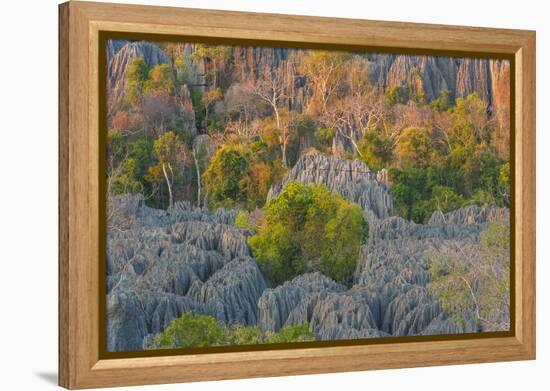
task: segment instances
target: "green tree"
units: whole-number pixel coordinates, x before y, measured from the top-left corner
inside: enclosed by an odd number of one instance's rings
[[[355,269],[358,255],[360,251],[361,239],[365,236],[368,226],[364,218],[362,209],[355,204],[343,202],[339,206],[334,217],[333,217],[325,224],[325,242],[321,254],[323,261],[322,269],[325,274],[340,282],[350,285],[353,281],[353,273]]]
[[[205,72],[205,80],[208,85],[218,86],[217,73],[218,68],[229,58],[231,52],[231,48],[226,46],[214,45],[199,44],[195,46],[195,51],[191,54],[191,58],[196,62],[201,62],[204,64]]]
[[[115,166],[115,165],[125,158],[125,141],[120,131],[113,129],[108,129],[107,134],[107,138],[106,142],[108,162],[108,171]]]
[[[499,189],[501,195],[504,201],[505,205],[509,205],[510,199],[511,184],[510,179],[510,163],[506,162],[500,166],[498,179]]]
[[[267,343],[281,343],[300,342],[311,341],[315,340],[315,334],[309,331],[309,323],[305,323],[300,325],[293,325],[284,327],[277,333],[273,334],[267,338]]]
[[[315,340],[315,334],[309,331],[309,323],[293,325],[284,327],[277,333],[264,333],[258,326],[243,326],[239,324],[226,325],[209,315],[194,314],[190,312],[184,314],[179,318],[173,319],[163,331],[155,335],[146,347],[148,349],[193,348],[199,347],[222,346],[251,345],[270,343],[287,343],[309,341]]]
[[[406,86],[395,85],[388,88],[385,95],[390,105],[402,104],[406,104],[409,100],[410,96],[410,87]]]
[[[433,142],[427,129],[416,127],[411,127],[404,130],[397,138],[397,145],[395,149],[395,155],[398,160],[401,167],[407,166],[426,167],[430,165],[434,152]]]
[[[107,192],[109,196],[132,193],[138,193],[142,191],[141,183],[136,178],[136,168],[138,161],[128,153],[125,141],[121,133],[113,129],[109,129],[107,139]]]
[[[330,192],[323,184],[312,184],[308,186],[295,182],[291,182],[285,186],[279,196],[271,199],[264,208],[265,219],[257,234],[249,238],[249,243],[255,256],[272,284],[279,284],[307,271],[319,271],[332,278],[343,283],[350,284],[362,241],[366,231],[362,210],[358,205],[347,202],[341,195]]]
[[[392,159],[393,155],[393,143],[392,139],[381,134],[374,130],[370,130],[365,132],[358,144],[360,151],[361,158],[371,170],[379,170],[388,166]]]
[[[251,224],[249,220],[250,214],[248,211],[240,211],[237,216],[235,220],[235,226],[239,228],[245,229],[251,231],[255,231],[255,227]]]
[[[126,98],[131,104],[135,106],[139,104],[143,95],[143,90],[146,82],[148,78],[148,67],[143,57],[135,57],[130,64],[126,76]]]
[[[438,185],[433,187],[431,197],[428,203],[431,207],[432,211],[428,212],[431,217],[431,212],[438,210],[444,213],[452,211],[460,208],[464,206],[466,202],[464,198],[459,194],[458,194],[452,189],[448,187]]]
[[[418,223],[427,223],[434,212],[439,211],[444,213],[461,208],[466,205],[466,201],[461,195],[456,193],[453,189],[440,185],[436,185],[431,190],[431,194],[428,199],[421,198],[412,205],[411,214],[411,219]]]
[[[245,205],[247,200],[247,194],[250,171],[250,157],[243,147],[227,145],[219,149],[215,155],[211,160],[210,164],[202,177],[208,205],[212,209],[222,206],[229,207],[236,205]]]
[[[181,54],[180,54],[175,57],[174,62],[174,68],[176,72],[176,80],[180,83],[190,82],[188,70],[189,62],[187,58],[186,58]]]
[[[487,114],[487,103],[480,99],[476,93],[472,93],[465,98],[456,98],[456,105],[453,109],[453,121],[451,137],[452,144],[456,146],[467,146],[471,144],[475,144],[490,141],[492,129],[490,120]]]
[[[448,110],[452,107],[451,94],[449,90],[443,90],[438,97],[430,102],[430,106],[434,111],[439,112],[443,112]]]
[[[169,96],[173,94],[174,90],[174,74],[172,68],[167,64],[160,64],[153,67],[149,72],[149,79],[145,83],[143,89],[144,94],[148,93],[157,96]]]
[[[331,148],[332,141],[336,134],[335,130],[331,128],[326,128],[322,127],[316,129],[314,134],[315,136],[315,146],[318,150],[323,152]]]
[[[225,344],[230,345],[249,345],[260,344],[264,342],[264,335],[260,327],[254,326],[248,326],[248,327],[237,325],[233,325],[226,328],[225,335]]]
[[[156,164],[152,166],[148,169],[148,179],[152,182],[159,183],[164,181],[167,187],[169,198],[168,206],[172,206],[174,201],[174,188],[175,184],[182,176],[182,172],[187,161],[188,157],[185,145],[181,142],[174,132],[170,131],[158,137],[154,143],[153,149],[156,159]]]
[[[127,142],[128,157],[134,159],[136,163],[134,172],[136,180],[137,180],[143,183],[147,174],[149,167],[153,164],[154,154],[153,150],[154,144],[153,140],[138,139],[137,141]]]
[[[434,169],[430,167],[426,168],[410,167],[406,167],[402,169],[397,169],[393,168],[389,170],[389,174],[392,185],[391,191],[394,201],[394,205],[400,216],[418,223],[424,223],[429,217],[425,201],[431,197],[432,189],[438,184],[437,175]]]
[[[135,172],[136,162],[133,158],[126,157],[122,162],[117,170],[113,171],[112,175],[108,179],[108,192],[111,194],[134,194],[141,193],[143,190],[141,183],[135,179]]]
[[[208,90],[203,93],[201,100],[204,108],[205,114],[204,120],[205,122],[205,128],[208,128],[209,122],[209,113],[212,105],[223,98],[223,94],[222,89],[218,87],[214,88]]]
[[[188,311],[179,318],[173,319],[165,330],[154,337],[152,344],[149,348],[155,349],[185,347],[185,348],[200,347],[205,347],[221,345],[225,342],[225,331],[222,325],[216,321],[214,317],[203,315],[196,315]]]

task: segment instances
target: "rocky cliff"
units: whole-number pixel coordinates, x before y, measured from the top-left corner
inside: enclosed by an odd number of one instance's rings
[[[452,97],[463,97],[475,92],[491,106],[509,107],[509,82],[510,64],[507,60],[490,59],[426,56],[399,55],[387,54],[375,54],[367,56],[371,62],[371,79],[381,90],[386,91],[389,87],[406,85],[412,87],[414,93],[420,93],[429,101],[435,99],[445,90],[449,91]]]
[[[129,66],[134,58],[139,57],[143,57],[148,67],[150,68],[160,64],[167,64],[172,66],[172,61],[165,52],[161,49],[156,44],[144,41],[131,42],[117,41],[109,41],[107,49],[107,91],[109,92],[108,101],[108,107],[113,111],[120,106],[125,96],[126,80],[126,76]]]
[[[379,54],[367,54],[371,82],[384,93],[389,87],[406,85],[412,88],[412,93],[421,94],[429,101],[435,99],[444,91],[449,91],[452,97],[463,97],[474,92],[484,99],[490,107],[506,111],[509,107],[509,97],[510,65],[507,60],[415,55]],[[205,74],[213,64],[192,60],[191,55],[197,50],[197,45],[192,43],[178,43],[171,46],[170,56],[156,44],[142,41],[134,42],[112,40],[107,43],[108,75],[108,82],[112,89],[111,101],[114,106],[120,101],[124,90],[126,69],[132,58],[142,56],[150,67],[162,63],[173,64],[171,59],[180,54],[187,60],[184,71],[190,83],[201,88],[205,87]],[[257,78],[258,71],[266,67],[275,68],[283,61],[289,58],[290,50],[282,48],[240,46],[232,48],[228,59],[218,70],[223,74],[232,75],[233,80],[238,82]],[[291,94],[291,105],[295,108],[303,107],[310,93],[305,78],[298,75],[295,80],[288,82],[293,86]],[[221,77],[218,82],[223,84],[225,78]]]
[[[337,191],[350,201],[359,204],[363,209],[368,220],[384,218],[391,216],[393,212],[393,203],[388,185],[383,181],[377,180],[377,173],[371,170],[363,163],[357,160],[349,160],[331,157],[318,153],[302,155],[290,172],[286,174],[282,181],[270,189],[268,195],[268,200],[278,195],[287,183],[295,181],[305,184],[316,183],[322,183],[333,191]]]

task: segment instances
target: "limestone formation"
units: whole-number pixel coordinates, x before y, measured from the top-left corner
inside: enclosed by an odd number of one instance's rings
[[[143,57],[146,64],[150,68],[160,64],[167,64],[172,66],[172,62],[165,52],[154,43],[144,41],[130,42],[121,47],[119,41],[114,41],[108,47],[108,54],[112,53],[112,58],[108,58],[107,78],[108,86],[107,90],[109,93],[108,100],[110,108],[115,108],[119,106],[125,96],[126,80],[126,76],[129,66],[134,58],[139,57]]]
[[[221,321],[227,324],[237,323],[243,325],[256,325],[258,318],[258,299],[266,288],[266,284],[255,260],[248,257],[239,257],[228,263],[214,274],[203,284],[198,283],[194,285],[189,295],[194,298],[197,302],[205,304],[207,311]]]
[[[382,54],[373,56],[374,63],[373,68],[373,78],[376,84],[384,91],[391,87],[398,86],[406,86],[412,89],[411,93],[420,94],[430,101],[438,97],[442,91],[453,91],[455,86],[456,64],[453,58],[449,57],[418,56],[402,55],[391,55]]]
[[[273,289],[266,289],[263,293],[258,302],[259,318],[259,325],[266,331],[276,332],[286,324],[302,323],[310,318],[307,312],[307,305],[303,302],[315,294],[322,291],[342,291],[346,288],[318,272],[301,275]],[[296,308],[301,305],[300,309]]]
[[[107,243],[107,317],[108,351],[138,350],[143,348],[152,335],[163,330],[171,320],[189,311],[211,315],[226,323],[257,324],[257,302],[265,287],[265,282],[255,261],[250,258],[244,231],[234,227],[235,212],[219,209],[213,214],[204,208],[196,208],[185,202],[175,204],[166,211],[153,209],[146,206],[142,196],[113,197],[110,201],[119,218],[129,222],[124,229],[113,229],[109,231]]]
[[[443,224],[460,224],[464,225],[489,224],[498,221],[505,222],[509,222],[509,210],[506,208],[501,208],[486,204],[480,207],[478,206],[472,206],[466,207],[450,212],[443,214],[440,212],[435,212],[429,220],[429,224],[434,224],[438,223]]]
[[[268,289],[256,260],[252,258],[246,243],[248,233],[234,226],[236,211],[220,209],[213,213],[185,202],[176,203],[165,211],[147,207],[142,196],[117,197],[110,200],[124,228],[110,231],[107,243],[107,344],[110,351],[138,350],[146,346],[154,334],[163,330],[172,320],[186,312],[211,315],[225,324],[257,325],[265,332],[277,332],[285,326],[308,323],[317,340],[329,340],[462,333],[480,331],[474,315],[466,312],[462,323],[454,322],[427,290],[430,279],[427,257],[431,252],[455,251],[477,245],[484,230],[493,222],[509,223],[509,210],[492,206],[470,206],[447,213],[435,212],[427,224],[417,224],[389,214],[391,209],[378,208],[380,198],[362,198],[361,189],[377,189],[372,192],[380,197],[388,192],[387,185],[378,183],[374,174],[361,163],[309,155],[283,181],[294,180],[325,183],[363,206],[370,216],[368,241],[361,247],[354,279],[356,284],[348,289],[317,272],[301,275],[277,287]],[[343,170],[345,174],[339,179],[335,172]],[[278,194],[275,187],[269,195]]]
[[[171,320],[180,316],[185,312],[206,313],[204,307],[186,297],[157,292],[143,291],[132,291],[118,290],[107,295],[107,351],[126,351],[141,350],[143,346],[143,339],[148,335],[160,332],[169,324]]]
[[[491,107],[509,108],[509,91],[510,65],[508,60],[462,58],[437,56],[382,54],[368,54],[364,59],[368,64],[371,82],[382,92],[386,92],[392,86],[408,86],[413,94],[422,95],[428,102],[436,98],[444,91],[448,91],[452,98],[465,96],[474,92]],[[143,56],[149,67],[163,63],[171,64],[171,60],[159,47],[151,43],[110,40],[107,45],[108,77],[111,106],[117,106],[122,99],[125,85],[124,77],[131,59],[137,56]],[[231,72],[238,83],[255,79],[265,67],[273,69],[289,58],[290,49],[237,46],[232,49],[229,60],[220,67],[219,72]],[[197,61],[191,57],[198,47],[194,43],[181,43],[172,46],[173,57],[182,56],[187,59],[184,69],[175,69],[176,76],[181,79],[185,74],[185,81],[202,90],[206,88],[205,76],[211,64],[201,61]],[[290,93],[290,105],[293,110],[300,110],[306,105],[311,94],[311,89],[307,84],[307,77],[297,74],[294,79],[288,81],[292,87]],[[504,121],[504,112],[499,121]],[[193,132],[195,128],[191,125],[189,129]]]
[[[509,215],[508,209],[487,206],[479,207],[471,206],[445,214],[435,212],[427,225],[416,224],[397,217],[371,222],[368,243],[362,247],[355,276],[357,284],[353,289],[361,289],[370,299],[369,304],[380,330],[391,335],[404,335],[433,334],[477,331],[475,322],[472,320],[459,327],[451,321],[438,304],[427,292],[426,287],[430,280],[426,258],[430,253],[473,246],[479,243],[480,236],[490,223],[497,221],[507,222]]]
[[[320,154],[303,154],[290,172],[286,174],[282,181],[271,188],[268,194],[268,200],[277,196],[288,182],[296,181],[304,184],[319,183],[323,184],[332,191],[336,191],[350,201],[359,204],[363,209],[368,220],[385,218],[391,216],[393,212],[393,204],[389,187],[386,183],[378,181],[376,172],[372,171],[363,163],[357,160],[352,160],[330,157]]]
[[[464,97],[471,93],[475,93],[490,106],[509,107],[509,61],[503,60],[425,56],[419,56],[384,54],[371,54],[367,56],[371,62],[371,81],[383,92],[394,86],[406,86],[412,89],[412,93],[422,95],[428,101],[435,99],[444,91],[448,91],[452,97]]]

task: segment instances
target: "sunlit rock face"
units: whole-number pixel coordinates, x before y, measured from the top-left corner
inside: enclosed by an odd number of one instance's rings
[[[358,204],[364,209],[367,220],[380,219],[391,216],[393,212],[393,203],[389,186],[383,181],[377,180],[377,173],[369,169],[364,163],[357,160],[349,160],[326,156],[319,153],[313,154],[303,154],[295,165],[281,182],[271,188],[268,195],[268,200],[278,195],[287,183],[295,181],[304,184],[319,183],[323,184],[332,191],[336,191],[350,201]]]

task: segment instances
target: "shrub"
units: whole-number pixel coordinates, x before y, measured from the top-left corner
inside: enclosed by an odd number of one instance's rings
[[[391,138],[384,136],[375,130],[368,130],[359,141],[358,145],[361,153],[361,158],[367,165],[367,166],[373,170],[379,170],[387,166],[391,162],[393,151],[393,142]]]
[[[150,349],[185,348],[236,345],[248,345],[270,343],[284,343],[310,341],[315,339],[315,334],[309,331],[309,323],[284,327],[277,333],[264,333],[258,326],[243,326],[239,324],[225,325],[209,315],[194,314],[189,312],[175,319],[160,333],[156,334],[146,348]]]
[[[309,331],[309,323],[305,323],[300,325],[293,325],[284,327],[278,332],[280,333],[275,333],[268,337],[266,341],[268,343],[282,343],[299,342],[310,341],[315,340],[315,334]]]
[[[222,326],[213,317],[204,315],[196,315],[189,312],[184,314],[179,318],[173,320],[163,332],[156,335],[153,340],[151,348],[199,347],[213,346],[223,344],[225,338],[225,332]]]
[[[390,86],[387,90],[385,95],[388,101],[391,105],[402,104],[406,104],[410,97],[410,88],[407,86]]]
[[[226,333],[225,344],[230,345],[246,345],[259,344],[264,342],[264,336],[261,329],[256,326],[252,326],[246,327],[238,325],[234,325],[226,329]]]

